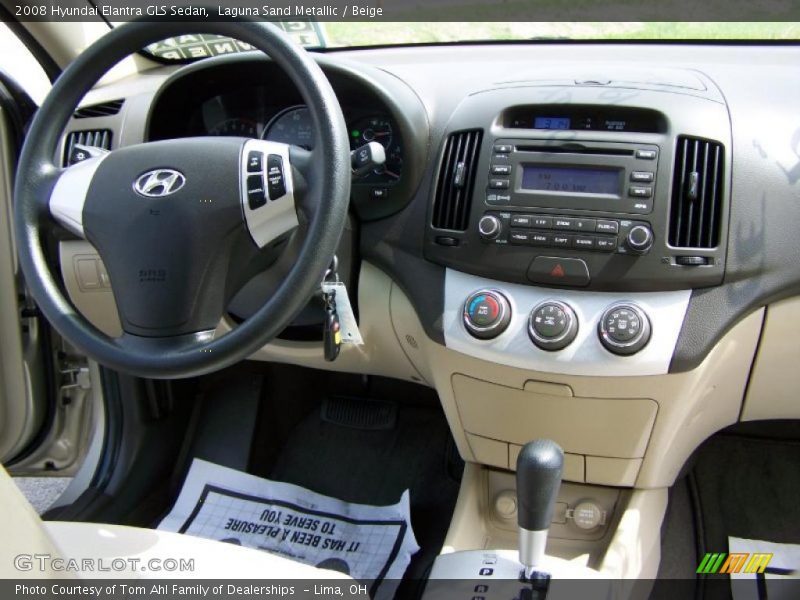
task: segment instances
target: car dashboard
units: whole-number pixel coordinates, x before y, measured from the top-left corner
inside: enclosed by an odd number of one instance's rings
[[[341,101],[353,147],[376,140],[386,148],[387,164],[352,183],[351,222],[341,250],[352,270],[348,281],[365,344],[344,349],[336,363],[324,363],[319,339],[282,336],[252,358],[418,381],[436,388],[460,452],[469,462],[513,470],[518,449],[533,437],[556,437],[566,450],[565,480],[582,484],[648,489],[669,486],[690,454],[710,434],[738,420],[798,417],[791,390],[799,383],[785,351],[800,319],[800,246],[797,242],[800,178],[799,49],[793,45],[532,43],[355,49],[314,54]],[[270,60],[257,54],[207,59],[184,67],[164,66],[95,89],[72,121],[65,133],[65,158],[75,137],[107,136],[110,148],[171,137],[235,135],[313,146],[314,133],[295,88]],[[114,332],[113,283],[102,278],[102,265],[87,242],[65,240],[61,245],[61,270],[73,303],[101,329]],[[97,115],[97,108],[122,100],[115,113]],[[235,326],[235,319],[221,324],[220,332]]]

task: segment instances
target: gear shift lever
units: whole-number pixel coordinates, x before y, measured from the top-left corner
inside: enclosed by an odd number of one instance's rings
[[[519,536],[519,558],[524,568],[525,579],[529,579],[541,562],[545,549],[548,531],[553,515],[555,502],[560,485],[563,465],[563,452],[560,446],[553,441],[545,439],[539,439],[526,444],[519,453],[516,472]]]

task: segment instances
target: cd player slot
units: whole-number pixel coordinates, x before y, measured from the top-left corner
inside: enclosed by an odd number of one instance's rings
[[[546,146],[524,145],[519,145],[515,147],[517,152],[557,153],[568,154],[577,154],[607,156],[634,156],[634,150],[630,149],[592,148],[569,146]]]

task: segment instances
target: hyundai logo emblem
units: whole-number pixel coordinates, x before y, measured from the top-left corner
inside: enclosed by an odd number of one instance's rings
[[[136,179],[133,186],[134,190],[139,194],[146,197],[155,198],[164,197],[175,193],[181,189],[186,183],[186,178],[181,172],[171,169],[154,169],[146,172]]]

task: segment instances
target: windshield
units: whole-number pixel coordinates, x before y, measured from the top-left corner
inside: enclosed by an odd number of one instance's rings
[[[760,40],[800,40],[800,23],[792,22],[552,22],[338,22],[287,21],[277,23],[299,43],[308,48],[331,48],[442,43],[555,40],[653,40],[707,40],[711,41]],[[169,39],[147,47],[145,51],[162,59],[184,61],[251,50],[249,45],[216,35],[188,35]]]

